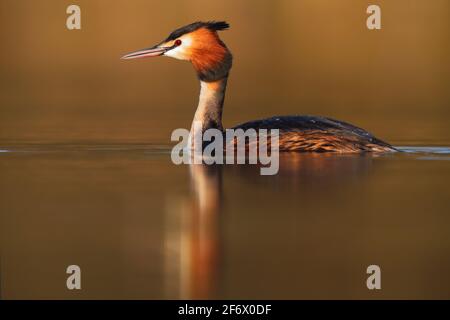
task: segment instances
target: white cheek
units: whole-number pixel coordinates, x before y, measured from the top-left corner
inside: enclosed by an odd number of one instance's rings
[[[184,60],[185,58],[185,52],[184,48],[181,47],[183,46],[179,46],[164,53],[165,56],[171,57],[177,59]]]
[[[188,36],[184,36],[179,39],[182,40],[182,44],[174,49],[170,50],[164,54],[166,56],[181,60],[189,60],[188,54],[188,50],[187,49],[191,46],[192,40],[192,38]]]

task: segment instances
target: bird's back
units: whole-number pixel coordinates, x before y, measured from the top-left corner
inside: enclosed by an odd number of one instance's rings
[[[293,151],[306,152],[310,151],[319,152],[338,152],[345,153],[370,151],[371,152],[384,152],[395,151],[395,148],[364,130],[348,123],[324,117],[310,116],[276,116],[274,117],[252,121],[241,124],[232,129],[254,129],[258,131],[260,129],[279,129],[279,151]]]

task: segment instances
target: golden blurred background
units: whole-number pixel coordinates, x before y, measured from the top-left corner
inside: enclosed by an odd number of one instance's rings
[[[446,144],[450,137],[448,122],[450,97],[449,51],[450,21],[450,2],[446,0],[403,0],[389,1],[345,0],[217,1],[199,0],[155,1],[151,0],[115,1],[85,0],[69,1],[53,0],[1,0],[0,5],[0,29],[2,48],[0,55],[0,143],[169,143],[172,130],[179,127],[189,128],[197,102],[199,85],[189,63],[172,60],[166,57],[135,61],[120,61],[120,57],[127,52],[158,43],[176,28],[198,20],[227,20],[232,28],[220,34],[235,56],[224,113],[224,125],[229,126],[252,119],[281,114],[303,114],[326,115],[362,126],[382,138],[396,144]],[[371,4],[379,4],[382,11],[382,30],[368,30],[366,26],[366,7]],[[82,29],[69,31],[66,27],[66,9],[71,3],[81,6]]]
[[[165,57],[128,61],[119,60],[124,53],[157,44],[176,28],[197,20],[227,20],[232,28],[220,34],[235,56],[223,118],[226,126],[277,114],[306,114],[325,115],[359,125],[395,145],[450,145],[449,108],[450,0],[272,0],[220,1],[194,0],[160,1],[144,0],[0,0],[0,153],[0,172],[0,299],[159,299],[163,298],[280,299],[372,299],[449,298],[450,269],[449,162],[449,148],[409,148],[416,151],[383,155],[281,154],[279,175],[261,177],[256,166],[174,166],[169,157],[171,130],[189,127],[197,104],[199,86],[191,65]],[[366,290],[366,267],[378,263],[382,268],[382,292]],[[372,31],[366,29],[366,9],[371,3],[382,6],[382,30]],[[66,266],[77,263],[82,269],[82,291],[66,289]],[[73,3],[81,6],[82,30],[66,30],[66,8]]]

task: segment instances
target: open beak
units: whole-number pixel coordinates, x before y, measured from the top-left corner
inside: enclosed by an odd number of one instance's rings
[[[121,58],[126,60],[130,59],[134,59],[148,57],[154,57],[163,55],[166,52],[172,48],[170,47],[162,47],[156,46],[154,47],[140,50],[127,54]]]

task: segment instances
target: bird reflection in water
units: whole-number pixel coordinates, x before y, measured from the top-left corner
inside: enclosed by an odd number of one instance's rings
[[[222,167],[218,165],[193,164],[189,166],[191,185],[191,197],[178,202],[178,207],[171,207],[168,213],[166,235],[166,293],[169,298],[194,299],[202,299],[213,298],[218,289],[217,284],[220,254],[219,241],[220,236],[219,221],[222,210]]]
[[[166,276],[165,281],[166,297],[178,299],[211,299],[223,297],[220,284],[226,271],[223,267],[224,258],[223,247],[227,240],[224,236],[223,228],[226,221],[226,213],[223,209],[224,200],[223,183],[223,178],[235,180],[247,188],[253,185],[263,186],[274,190],[278,189],[294,192],[300,196],[306,195],[314,189],[334,188],[365,179],[369,174],[377,156],[372,154],[346,155],[301,153],[292,153],[288,154],[280,154],[280,172],[274,176],[260,176],[259,165],[211,165],[197,164],[189,166],[191,185],[190,197],[177,202],[171,202],[166,218],[166,243],[165,251],[166,255],[165,268]],[[231,197],[226,198],[231,201]]]

